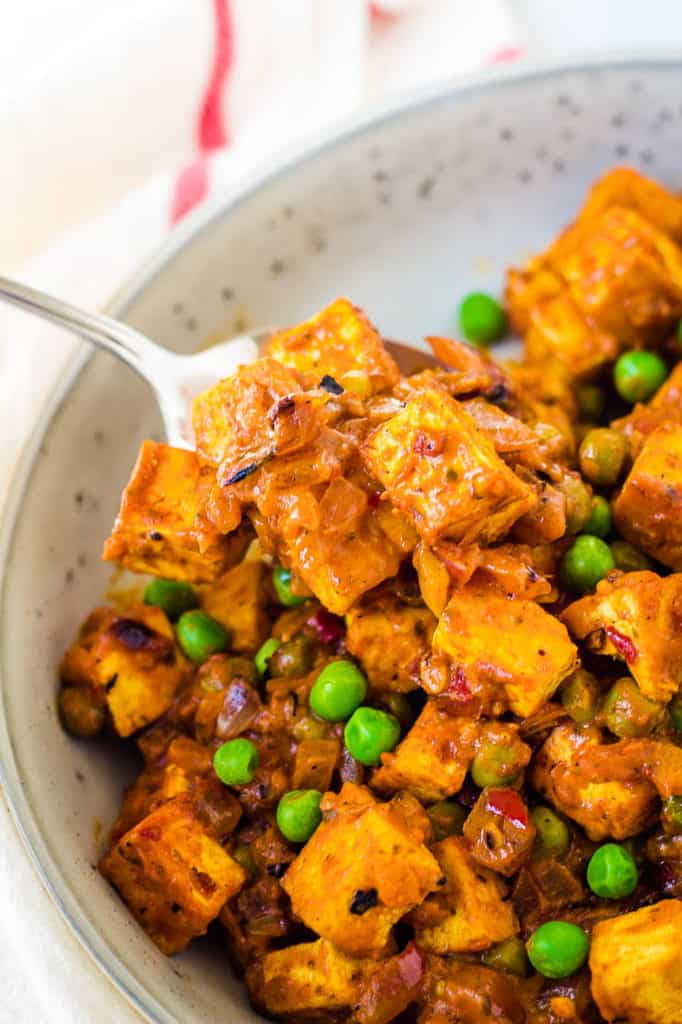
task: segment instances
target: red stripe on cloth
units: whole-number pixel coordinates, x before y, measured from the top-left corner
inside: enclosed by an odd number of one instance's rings
[[[200,151],[206,152],[220,148],[228,144],[230,135],[223,111],[223,99],[224,89],[234,62],[234,34],[230,6],[228,0],[214,0],[214,13],[215,35],[213,64],[210,76],[200,109],[197,127],[197,140]]]
[[[171,224],[175,224],[206,197],[209,191],[208,154],[229,144],[231,139],[223,107],[225,88],[234,64],[235,47],[233,22],[229,0],[213,0],[214,18],[214,46],[211,70],[198,112],[195,129],[196,143],[200,154],[179,173],[174,187],[169,214]]]
[[[524,53],[524,48],[507,46],[493,52],[488,58],[488,63],[494,64],[512,61],[523,57]]]
[[[170,216],[170,224],[175,224],[204,199],[208,192],[208,162],[205,156],[200,155],[182,170],[177,178],[171,203]]]
[[[385,22],[392,21],[396,18],[397,14],[396,12],[384,9],[380,3],[369,3],[369,12],[372,19],[378,22]]]

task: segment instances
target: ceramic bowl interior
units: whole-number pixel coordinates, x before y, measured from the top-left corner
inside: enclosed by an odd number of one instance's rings
[[[670,60],[517,75],[458,87],[404,105],[396,112],[353,126],[182,228],[158,260],[115,305],[114,312],[171,348],[185,350],[256,324],[289,324],[304,318],[341,293],[363,306],[386,336],[415,342],[427,333],[452,332],[458,297],[475,287],[500,291],[504,269],[546,243],[572,214],[594,178],[613,164],[628,162],[677,189],[682,183],[682,109],[679,96],[680,64]],[[256,1022],[218,942],[202,942],[175,960],[166,960],[154,948],[95,869],[102,832],[111,823],[132,768],[130,754],[98,743],[77,743],[62,734],[55,715],[56,666],[86,612],[103,599],[111,571],[98,558],[141,439],[160,433],[151,393],[130,372],[101,354],[74,367],[40,426],[12,496],[4,534],[6,558],[0,632],[2,667],[0,748],[5,784],[16,816],[45,883],[91,953],[149,1020]]]

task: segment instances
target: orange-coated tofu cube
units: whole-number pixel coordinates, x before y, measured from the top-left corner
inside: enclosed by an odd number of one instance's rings
[[[561,263],[565,256],[580,245],[585,234],[604,211],[614,206],[629,208],[638,213],[654,226],[678,242],[682,242],[682,199],[664,188],[657,182],[628,167],[617,167],[608,172],[592,187],[576,221],[565,230],[548,249],[545,258],[550,265],[555,266]]]
[[[656,338],[682,315],[682,253],[679,246],[635,211],[621,207],[611,207],[600,215],[584,234],[580,245],[561,261],[558,268],[579,308],[601,328],[617,336],[622,343],[635,342],[651,337]]]
[[[600,581],[594,594],[583,597],[566,608],[561,617],[572,634],[599,654],[609,655],[624,660],[643,694],[654,701],[667,702],[679,690],[682,683],[682,573],[663,578],[652,572],[644,571],[619,575]]]
[[[326,609],[341,616],[366,592],[397,573],[402,557],[379,526],[376,515],[368,513],[364,515],[347,530],[332,529],[326,520],[319,529],[302,531],[282,552],[282,559],[310,589]]]
[[[437,886],[441,873],[439,865],[423,843],[424,833],[399,812],[399,803],[378,804],[366,789],[346,782],[339,795],[326,794],[322,806],[325,818],[283,877],[281,884],[291,899],[293,911],[309,927],[350,956],[380,957],[385,953],[392,926]]]
[[[229,630],[231,638],[230,649],[239,652],[252,653],[258,649],[268,634],[269,622],[265,610],[267,597],[264,587],[265,568],[262,562],[254,559],[246,559],[209,585],[201,594],[201,606],[207,613],[220,622]]]
[[[465,542],[491,542],[507,532],[515,521],[536,502],[534,490],[521,481],[499,457],[490,441],[482,435],[459,402],[438,389],[432,388],[414,395],[401,410],[372,433],[363,447],[363,456],[369,470],[385,487],[393,504],[411,518],[416,530],[430,543],[443,536]]]
[[[98,608],[86,621],[77,640],[67,651],[62,662],[60,673],[63,684],[83,688],[108,706],[114,728],[120,736],[125,737],[155,720],[168,709],[177,691],[186,677],[186,663],[175,647],[173,630],[163,611],[155,606],[138,605],[130,608],[124,616],[109,608]]]
[[[499,703],[521,717],[528,717],[540,709],[577,665],[577,651],[564,625],[533,601],[507,598],[492,588],[469,585],[455,592],[443,612],[433,638],[433,659],[426,658],[422,666],[422,683],[429,692],[443,692],[459,682],[487,705]],[[433,672],[431,663],[440,664],[445,659],[445,672]]]
[[[384,595],[376,600],[354,606],[346,615],[346,647],[360,662],[372,686],[397,692],[407,692],[419,686],[419,665],[421,658],[429,648],[437,621],[428,608],[403,604],[396,596]]]
[[[279,401],[299,391],[302,385],[296,373],[267,356],[239,368],[236,372],[198,396],[193,403],[192,416],[197,452],[203,460],[218,467],[225,459],[235,461],[252,452],[256,460],[263,457],[275,446],[275,435],[271,414]]]
[[[359,995],[368,962],[346,955],[325,939],[313,941],[266,953],[261,962],[251,965],[247,971],[247,982],[253,1003],[270,1014],[287,1015],[326,1010],[341,1010],[354,1004]]]
[[[620,840],[643,832],[654,821],[659,806],[655,787],[642,773],[641,748],[631,743],[602,745],[599,730],[595,728],[576,730],[571,723],[556,726],[534,758],[529,773],[529,783],[560,811],[582,826],[590,839],[597,842],[609,837]],[[634,751],[635,761],[629,756]]]
[[[276,334],[269,341],[267,350],[269,355],[281,363],[298,371],[309,387],[318,387],[324,377],[329,377],[343,388],[364,397],[393,388],[400,376],[398,367],[385,348],[378,333],[361,310],[344,298],[339,298],[314,317],[302,324]]]
[[[592,932],[589,962],[592,994],[602,1017],[609,1021],[626,1021],[630,1024],[678,1024],[682,1019],[682,974],[679,961],[679,948],[682,931],[682,900],[670,899],[598,922]]]
[[[162,952],[171,955],[184,949],[194,937],[204,934],[211,922],[217,917],[226,901],[236,894],[245,880],[245,871],[204,829],[194,813],[191,802],[185,797],[178,797],[159,808],[123,836],[102,859],[99,869],[119,893],[133,915]]]
[[[504,900],[505,885],[497,874],[479,865],[472,856],[467,842],[463,837],[449,836],[432,849],[448,882],[435,893],[427,897],[422,906],[411,913],[410,920],[415,928],[415,939],[419,948],[427,952],[443,955],[478,952],[518,934],[519,924],[511,904]]]
[[[478,723],[470,718],[450,715],[433,700],[429,700],[408,733],[393,753],[382,754],[382,766],[373,773],[371,784],[374,789],[383,793],[393,793],[406,789],[423,801],[435,801],[459,792],[475,752],[475,744],[478,734]]]
[[[217,577],[242,556],[249,542],[249,533],[239,530],[228,536],[222,536],[203,514],[202,509],[208,498],[215,479],[214,473],[202,467],[194,452],[151,441],[144,441],[130,480],[124,491],[120,509],[111,535],[104,545],[103,558],[108,561],[118,561],[133,572],[148,573],[161,577],[196,582],[209,581]]]
[[[679,512],[682,507],[682,424],[666,422],[647,437],[613,506],[615,522],[620,533],[628,540],[670,568],[682,571],[682,519]]]
[[[620,340],[612,333],[593,322],[579,307],[569,290],[565,287],[560,293],[536,304],[531,310],[529,326],[524,339],[525,356],[528,363],[542,365],[546,373],[559,374],[568,371],[573,378],[589,377],[603,365],[614,360],[620,352],[623,346]],[[552,361],[556,361],[556,370],[552,365]]]

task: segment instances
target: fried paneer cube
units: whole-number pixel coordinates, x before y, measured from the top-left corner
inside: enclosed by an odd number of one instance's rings
[[[620,533],[628,540],[671,569],[682,570],[682,519],[679,512],[682,507],[682,424],[665,422],[647,437],[613,506],[615,523]]]
[[[230,648],[237,652],[252,653],[257,650],[268,634],[269,621],[265,609],[267,597],[264,587],[265,566],[261,561],[249,558],[232,568],[204,590],[201,595],[201,606],[207,613],[220,622],[229,630],[231,638]]]
[[[614,206],[628,208],[638,213],[652,225],[682,244],[682,199],[664,188],[657,182],[628,167],[616,167],[608,172],[593,185],[575,222],[559,235],[547,251],[544,258],[552,266],[559,265],[566,255],[581,245],[584,235],[603,212]]]
[[[432,849],[448,882],[435,893],[427,897],[423,904],[410,914],[410,923],[415,927],[415,939],[419,948],[427,952],[443,955],[478,952],[518,934],[519,924],[511,904],[504,900],[505,886],[499,876],[478,864],[473,858],[466,839],[456,836],[448,836]]]
[[[479,730],[477,722],[470,718],[450,715],[434,700],[428,700],[416,721],[393,753],[382,754],[382,765],[373,774],[371,782],[372,788],[384,794],[407,790],[423,801],[432,802],[454,794],[460,790],[473,757]]]
[[[524,336],[524,352],[528,363],[541,365],[547,374],[560,374],[568,370],[573,378],[591,377],[603,364],[613,361],[617,357],[623,346],[614,334],[592,321],[578,305],[568,288],[564,287],[559,293],[538,303],[531,309],[529,326]]]
[[[171,955],[184,949],[194,937],[204,934],[211,922],[217,917],[226,901],[238,892],[245,880],[245,871],[205,830],[196,816],[190,800],[181,796],[164,804],[123,836],[100,861],[100,871],[119,893],[135,918],[162,952]]]
[[[407,692],[419,686],[419,662],[429,648],[437,620],[427,607],[408,606],[393,595],[383,595],[376,600],[356,605],[346,613],[346,647],[360,662],[372,686],[396,692]]]
[[[656,788],[642,773],[641,746],[618,744],[602,745],[599,730],[593,728],[577,730],[570,724],[561,724],[554,729],[532,762],[529,775],[531,785],[553,803],[556,808],[582,826],[591,840],[598,842],[608,837],[623,839],[637,834],[647,828],[655,818],[658,806]]]
[[[370,472],[386,489],[393,504],[410,518],[420,535],[432,543],[442,536],[466,542],[477,540],[491,542],[507,532],[516,520],[534,504],[536,499],[533,489],[519,479],[497,454],[491,442],[483,436],[459,402],[437,388],[430,388],[416,394],[407,401],[403,409],[371,433],[363,447],[363,457]]]
[[[400,374],[398,367],[385,348],[378,333],[361,310],[344,298],[339,298],[311,319],[297,326],[275,334],[269,341],[267,351],[272,358],[298,371],[308,387],[318,387],[325,377],[329,377],[343,388],[364,397],[388,390],[397,384]]]
[[[598,653],[623,659],[644,695],[653,701],[666,702],[679,690],[682,683],[682,573],[661,577],[651,571],[621,574],[600,581],[594,594],[583,597],[566,608],[561,618],[572,634]]]
[[[590,376],[605,363],[614,360],[626,344],[658,339],[680,314],[682,299],[682,253],[677,245],[682,241],[682,201],[629,168],[618,168],[606,175],[592,190],[576,221],[543,253],[533,258],[526,268],[509,270],[505,297],[513,327],[525,337],[526,358],[532,363],[544,364],[545,373],[554,359],[576,377]]]
[[[614,333],[623,343],[643,341],[650,337],[656,338],[682,314],[682,252],[678,245],[634,210],[614,205],[601,213],[584,233],[580,245],[558,262],[559,271],[569,286],[572,295],[580,309],[602,329]]]
[[[439,865],[424,844],[426,824],[421,828],[401,812],[399,802],[377,803],[368,790],[346,782],[339,795],[327,793],[322,802],[323,821],[284,875],[281,884],[291,899],[293,911],[307,926],[351,956],[381,957],[385,953],[392,926],[437,886],[441,873]]]
[[[301,390],[300,378],[294,371],[271,358],[265,357],[238,368],[236,372],[201,394],[193,401],[192,418],[197,452],[202,460],[217,467],[227,459],[236,462],[250,453],[260,459],[274,444],[272,413],[278,402]]]
[[[186,664],[175,646],[173,630],[163,611],[155,606],[135,605],[122,616],[111,608],[103,607],[95,610],[85,622],[77,640],[67,651],[61,664],[60,675],[64,689],[61,697],[70,687],[83,690],[92,700],[108,707],[113,725],[119,736],[126,737],[156,719],[168,710],[175,695],[186,677]]]
[[[551,697],[561,682],[577,666],[577,651],[564,625],[534,601],[507,598],[494,588],[467,585],[454,594],[443,611],[433,638],[433,659],[426,658],[422,665],[422,683],[428,692],[443,692],[458,681],[483,699],[484,703],[499,702],[521,717],[527,717],[538,711]],[[431,672],[431,662],[445,661],[445,673]]]
[[[678,1024],[682,1019],[682,974],[679,961],[679,948],[682,931],[682,900],[670,899],[599,922],[592,931],[589,964],[592,978],[591,987],[593,997],[602,1016],[609,1021],[622,1020],[632,1024]]]
[[[401,554],[394,546],[380,527],[376,514],[366,513],[347,529],[331,529],[327,520],[317,529],[304,530],[282,550],[282,559],[310,589],[326,609],[338,615],[344,615],[357,599],[381,582],[396,575],[400,566]]]
[[[215,474],[202,466],[194,452],[151,441],[144,441],[130,480],[123,493],[121,505],[112,533],[104,545],[103,560],[120,562],[131,571],[174,579],[201,582],[213,580],[242,557],[250,538],[246,531],[239,530],[223,537],[202,512],[215,480]]]
[[[360,993],[367,961],[346,955],[325,939],[313,941],[266,953],[262,960],[254,963],[248,968],[246,978],[252,1002],[270,1014],[286,1015],[325,1010],[340,1010],[355,1004]]]

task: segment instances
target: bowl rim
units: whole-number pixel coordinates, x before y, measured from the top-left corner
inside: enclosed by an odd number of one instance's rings
[[[472,74],[448,78],[436,84],[399,94],[326,126],[308,137],[280,150],[278,154],[247,172],[246,178],[211,197],[182,221],[114,294],[106,306],[106,314],[123,320],[136,300],[181,252],[259,191],[310,160],[372,128],[395,121],[403,115],[468,98],[471,94],[488,92],[538,79],[560,78],[571,73],[624,70],[639,71],[682,68],[682,49],[639,50],[600,53],[572,60],[549,61],[521,60],[518,64],[484,68]],[[173,1024],[177,1022],[109,947],[60,871],[39,828],[19,778],[4,705],[5,689],[3,667],[0,663],[0,781],[15,826],[39,878],[63,918],[87,954],[142,1018],[154,1024]],[[0,518],[0,631],[6,615],[7,568],[20,512],[44,438],[94,351],[85,341],[67,362],[60,379],[37,414],[34,430],[20,452],[9,481],[8,495]]]

